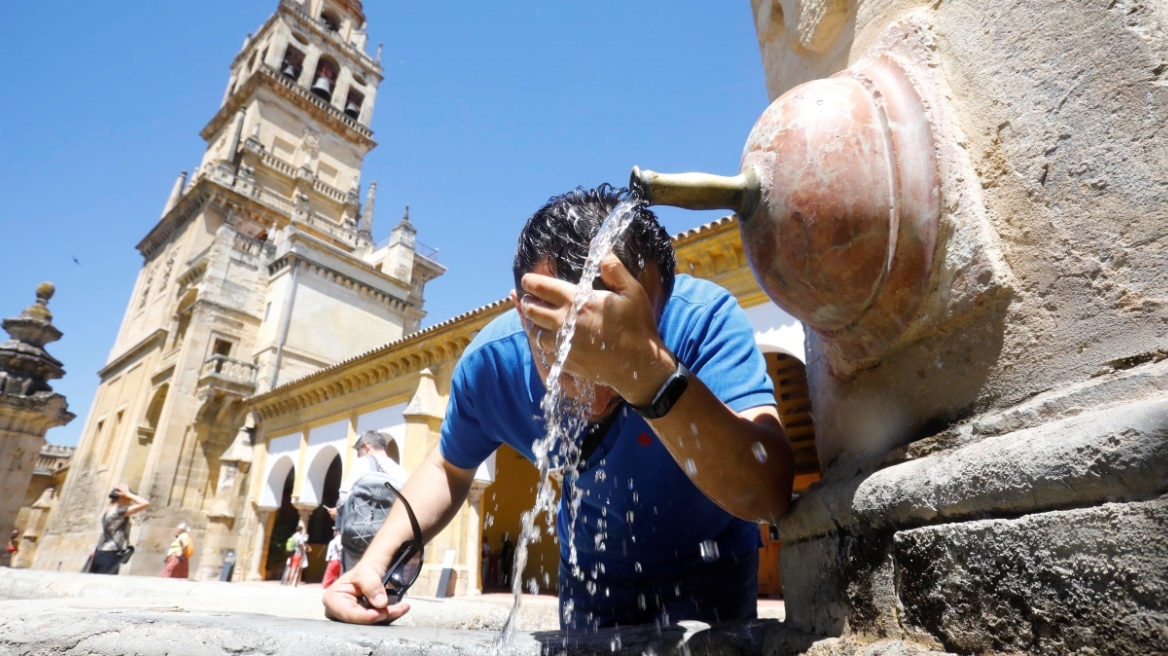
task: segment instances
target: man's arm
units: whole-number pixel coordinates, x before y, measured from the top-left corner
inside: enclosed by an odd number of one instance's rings
[[[371,624],[396,620],[409,610],[409,603],[403,602],[388,607],[388,597],[381,580],[389,566],[392,557],[403,543],[413,538],[413,533],[404,504],[394,504],[386,520],[358,564],[339,578],[324,594],[325,613],[328,618],[350,623]],[[466,498],[474,478],[475,470],[458,468],[447,462],[436,446],[409,479],[402,490],[402,495],[410,502],[427,542],[437,535],[453,518]],[[368,607],[359,603],[361,596],[368,600]]]
[[[738,413],[730,409],[694,374],[684,394],[665,417],[648,421],[673,457],[706,496],[733,515],[749,521],[774,523],[784,515],[789,505],[793,478],[793,455],[773,406],[761,406]],[[613,255],[601,262],[601,277],[611,292],[596,292],[594,298],[581,309],[566,369],[572,373],[613,388],[634,407],[647,407],[667,378],[675,372],[677,359],[661,341],[652,305],[643,287]],[[528,330],[556,334],[574,298],[576,286],[558,279],[529,273],[522,278],[523,289],[537,301],[524,301],[524,313],[532,322]],[[761,445],[764,458],[757,457],[755,443]]]

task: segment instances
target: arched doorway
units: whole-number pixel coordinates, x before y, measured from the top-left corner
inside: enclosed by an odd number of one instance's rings
[[[302,581],[315,583],[322,582],[326,564],[327,546],[333,537],[334,522],[326,509],[336,507],[339,496],[339,488],[342,478],[342,459],[333,449],[333,456],[323,480],[320,503],[311,513],[307,527],[308,533],[308,543],[311,547],[308,566],[303,572]]]
[[[288,538],[295,532],[299,519],[299,515],[292,503],[292,493],[295,476],[295,468],[290,466],[285,476],[279,506],[274,515],[273,525],[270,535],[267,560],[265,564],[265,580],[279,580],[284,570],[286,561],[290,555],[285,548]]]
[[[501,561],[505,533],[512,545],[517,543],[521,525],[521,514],[532,509],[539,480],[538,471],[530,461],[509,446],[503,444],[495,454],[495,481],[484,490],[482,505],[482,533],[491,550],[487,568],[481,572],[483,592],[510,590],[502,583],[503,565]],[[539,520],[541,531],[541,540],[529,546],[528,563],[523,575],[524,582],[533,578],[537,581],[543,594],[556,593],[558,583],[559,551],[558,540],[545,533],[542,515]]]

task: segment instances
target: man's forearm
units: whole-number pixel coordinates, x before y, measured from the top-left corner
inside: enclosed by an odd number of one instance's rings
[[[409,503],[415,514],[426,542],[430,541],[451,521],[466,498],[473,480],[474,471],[456,468],[445,461],[436,447],[410,477],[401,492]],[[390,560],[401,545],[414,537],[412,527],[404,504],[395,503],[384,524],[371,543],[361,561],[372,565],[380,572],[384,572],[390,564]]]
[[[785,514],[789,505],[793,478],[793,455],[773,408],[768,406],[740,415],[729,408],[694,375],[686,391],[666,416],[649,422],[670,453],[704,494],[731,514],[749,521],[774,523]]]

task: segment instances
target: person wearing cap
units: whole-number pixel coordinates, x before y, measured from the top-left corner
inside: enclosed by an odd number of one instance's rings
[[[185,579],[189,577],[189,560],[193,553],[193,541],[189,534],[189,526],[185,523],[179,523],[176,528],[175,537],[166,554],[165,564],[161,574],[162,577]]]
[[[117,574],[123,558],[122,554],[129,548],[129,534],[130,524],[129,517],[145,510],[151,504],[148,500],[132,492],[126,483],[121,483],[108,494],[109,502],[101,517],[101,526],[102,534],[93,556],[89,572],[99,574]]]

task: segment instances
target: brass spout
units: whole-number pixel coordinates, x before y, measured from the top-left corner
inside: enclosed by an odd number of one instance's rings
[[[666,205],[695,210],[726,209],[734,211],[742,221],[750,220],[759,204],[761,193],[760,180],[754,166],[749,166],[740,174],[732,177],[701,173],[664,174],[648,170],[642,170],[635,166],[630,176],[630,189],[639,189],[644,201],[650,205]]]

